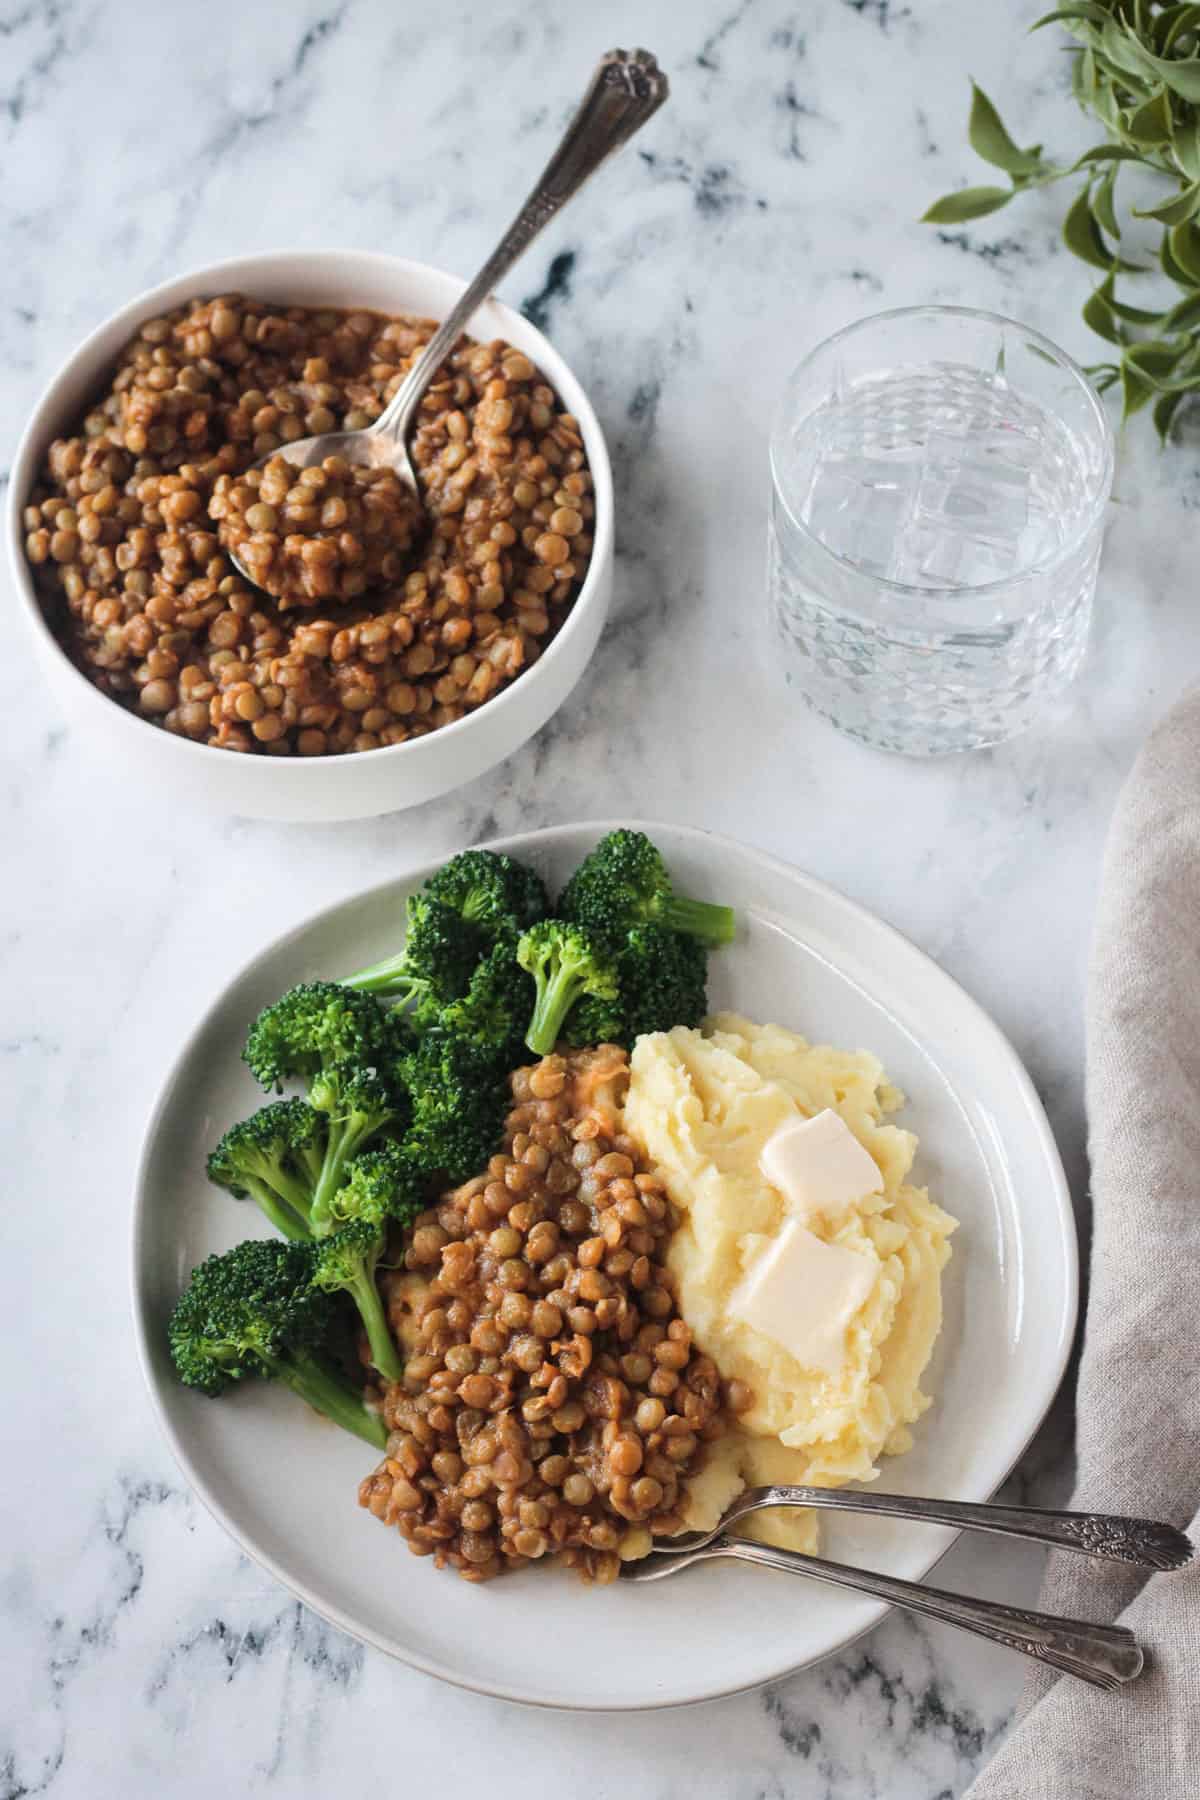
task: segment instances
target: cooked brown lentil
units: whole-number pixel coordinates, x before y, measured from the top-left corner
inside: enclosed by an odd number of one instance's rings
[[[591,1581],[612,1581],[639,1527],[643,1537],[677,1531],[683,1486],[724,1424],[718,1373],[712,1360],[694,1350],[688,1325],[678,1316],[672,1276],[661,1259],[675,1219],[667,1194],[621,1126],[621,1107],[630,1074],[624,1051],[605,1045],[517,1070],[503,1149],[485,1172],[451,1193],[416,1223],[403,1271],[384,1278],[393,1329],[410,1350],[404,1380],[385,1391],[383,1412],[391,1433],[384,1462],[360,1485],[359,1503],[399,1530],[413,1551],[476,1582],[555,1554]]]
[[[238,477],[219,475],[208,508],[223,547],[237,556],[257,585],[278,600],[280,609],[356,599],[380,587],[394,587],[406,573],[406,556],[421,518],[420,502],[391,468],[355,466],[333,454],[317,466],[296,470],[280,455]]]
[[[238,490],[251,465],[284,443],[317,432],[365,426],[378,416],[434,327],[432,321],[330,309],[280,308],[230,295],[200,300],[146,323],[122,354],[111,380],[70,436],[55,441],[25,509],[26,550],[48,615],[69,654],[102,692],[173,732],[228,750],[309,755],[363,751],[421,736],[477,708],[539,657],[565,617],[585,574],[592,546],[593,490],[577,422],[524,354],[503,342],[460,341],[422,402],[410,445],[426,519],[395,582],[359,596],[343,557],[334,592],[317,605],[287,608],[240,577],[222,546],[210,505]]]

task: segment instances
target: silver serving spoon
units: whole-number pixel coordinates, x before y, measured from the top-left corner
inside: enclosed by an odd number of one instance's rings
[[[1136,1565],[1159,1572],[1184,1568],[1196,1554],[1192,1542],[1183,1532],[1168,1524],[1140,1518],[1096,1513],[1065,1512],[994,1504],[969,1503],[914,1496],[898,1496],[867,1490],[784,1485],[749,1488],[736,1498],[711,1531],[682,1533],[656,1541],[656,1553],[665,1556],[684,1554],[707,1547],[745,1516],[768,1507],[809,1507],[858,1512],[984,1531],[1038,1542],[1104,1560]]]
[[[801,1553],[721,1535],[684,1553],[654,1552],[643,1559],[621,1564],[620,1579],[628,1581],[653,1581],[676,1574],[696,1562],[725,1557],[802,1575],[823,1583],[860,1592],[964,1630],[1014,1650],[1105,1690],[1114,1690],[1136,1679],[1143,1669],[1144,1655],[1133,1634],[1124,1627],[1092,1624],[966,1596]]]
[[[258,467],[278,457],[301,469],[312,466],[335,454],[355,464],[390,467],[415,492],[418,486],[406,443],[414,413],[441,365],[475,312],[547,223],[560,211],[608,156],[628,141],[667,99],[668,81],[649,51],[615,49],[601,59],[581,103],[548,165],[497,247],[419,355],[380,417],[369,427],[355,431],[332,432],[288,442],[259,459]],[[254,577],[236,555],[233,559],[243,576],[254,585]]]

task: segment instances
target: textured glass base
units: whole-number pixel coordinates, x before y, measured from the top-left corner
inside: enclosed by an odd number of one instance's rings
[[[774,633],[787,679],[815,710],[844,732],[876,748],[913,755],[937,755],[995,744],[1026,730],[1077,675],[1085,655],[1099,552],[1098,535],[1080,559],[1055,571],[1057,594],[1020,621],[999,623],[987,630],[921,633],[867,622],[818,601],[784,564],[774,529],[770,536],[768,580]]]
[[[820,602],[785,566],[773,528],[767,566],[774,630],[788,680],[819,714],[860,742],[911,756],[936,756],[1002,742],[1025,729],[1075,678],[1085,656],[1099,553],[1099,537],[1074,564],[1054,571],[1057,594],[1023,619],[972,632],[918,632],[866,622]]]

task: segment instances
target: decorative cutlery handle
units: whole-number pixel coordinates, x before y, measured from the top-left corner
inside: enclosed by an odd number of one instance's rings
[[[668,98],[668,80],[649,51],[616,49],[602,56],[578,109],[544,171],[496,248],[416,360],[374,429],[403,443],[412,416],[432,378],[477,309],[553,216],[572,198],[608,156],[627,142]]]
[[[1182,1568],[1193,1559],[1194,1546],[1185,1534],[1171,1525],[1151,1520],[1098,1513],[1067,1512],[993,1504],[980,1504],[876,1493],[869,1490],[780,1486],[750,1490],[738,1504],[738,1514],[772,1505],[810,1505],[829,1510],[853,1511],[940,1524],[1032,1540],[1101,1559],[1166,1571]]]
[[[1052,1666],[1090,1684],[1111,1691],[1137,1678],[1145,1660],[1133,1634],[1123,1627],[1092,1624],[953,1593],[909,1581],[746,1540],[721,1537],[703,1554],[732,1556],[740,1560],[805,1576],[833,1586],[853,1589],[964,1630]]]

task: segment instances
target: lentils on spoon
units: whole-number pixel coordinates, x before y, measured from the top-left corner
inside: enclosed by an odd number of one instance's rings
[[[256,584],[277,599],[281,608],[358,599],[371,589],[398,584],[409,570],[408,553],[423,519],[417,495],[392,468],[355,465],[332,453],[317,464],[297,470],[277,453],[239,477],[219,476],[208,508],[217,523],[222,544]]]

